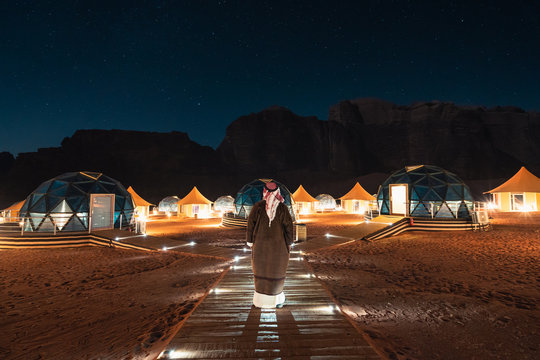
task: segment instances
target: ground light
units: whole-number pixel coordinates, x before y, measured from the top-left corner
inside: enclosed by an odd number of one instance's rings
[[[193,353],[189,351],[171,350],[166,350],[161,353],[158,357],[158,359],[175,359],[190,358],[193,354]]]

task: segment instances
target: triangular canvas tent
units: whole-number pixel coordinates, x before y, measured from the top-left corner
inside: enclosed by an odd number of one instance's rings
[[[540,179],[528,171],[525,167],[522,167],[517,173],[504,183],[497,187],[487,192],[488,193],[492,194],[495,206],[502,211],[537,211],[539,206],[540,198]]]
[[[3,210],[2,211],[2,216],[6,218],[8,222],[9,221],[18,221],[19,213],[25,201],[25,200],[21,201],[20,201],[13,204],[9,207]]]
[[[340,198],[342,205],[342,209],[347,212],[352,213],[364,213],[370,207],[370,202],[375,200],[375,196],[370,195],[357,181],[353,188],[346,194]]]
[[[315,208],[314,204],[318,201],[306,191],[301,184],[296,191],[292,195],[295,205],[297,211],[303,213],[309,213],[313,212]]]
[[[357,182],[351,190],[346,194],[339,199],[344,200],[358,200],[371,201],[375,200],[375,197],[371,195]]]
[[[202,195],[195,185],[194,188],[183,198],[178,202],[179,209],[178,214],[182,214],[188,217],[208,217],[210,210],[210,205],[212,202]]]
[[[148,216],[149,214],[149,208],[150,206],[154,206],[156,205],[152,204],[145,200],[139,195],[136,192],[130,185],[126,190],[130,193],[134,203],[135,204],[136,212],[140,215]]]

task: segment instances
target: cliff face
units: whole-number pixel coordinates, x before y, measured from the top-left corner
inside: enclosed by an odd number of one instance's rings
[[[302,182],[314,195],[324,192],[338,196],[344,194],[359,177],[368,184],[368,191],[375,192],[384,174],[412,164],[431,164],[440,166],[456,173],[465,180],[498,179],[510,176],[524,164],[534,173],[540,174],[540,114],[511,107],[460,107],[451,103],[433,102],[400,106],[377,99],[358,99],[343,101],[331,107],[328,122],[312,117],[301,117],[282,107],[273,107],[257,113],[240,117],[228,126],[224,140],[216,150],[191,141],[187,134],[179,132],[160,133],[114,130],[81,130],[63,141],[59,148],[40,149],[36,152],[20,154],[15,160],[10,153],[0,153],[0,209],[24,198],[42,182],[64,172],[86,170],[103,172],[127,185],[132,185],[144,197],[155,202],[168,195],[184,195],[196,184],[210,199],[225,194],[234,194],[244,184],[256,177],[275,177],[294,190]],[[377,173],[373,179],[360,176]],[[480,185],[479,192],[487,190],[486,185]]]
[[[370,161],[366,161],[363,144],[356,142],[357,134],[352,134],[348,127],[336,122],[321,121],[314,117],[303,117],[296,115],[286,108],[274,107],[261,112],[241,117],[228,126],[224,140],[217,150],[224,164],[232,171],[239,174],[267,174],[268,177],[280,172],[303,171],[349,173],[365,173],[371,170]]]
[[[9,169],[0,176],[0,186],[2,190],[2,208],[15,201],[23,199],[42,182],[65,172],[86,170],[102,172],[122,182],[126,187],[131,185],[146,196],[155,201],[168,194],[185,194],[195,185],[211,188],[213,182],[211,177],[219,172],[219,160],[214,149],[200,145],[190,140],[187,134],[179,132],[161,133],[115,130],[78,130],[72,137],[63,139],[61,147],[41,149],[33,153],[23,153],[18,156]]]
[[[340,103],[330,108],[329,121],[334,121],[346,125],[362,127],[362,141],[375,157],[378,170],[390,171],[406,164],[425,163],[439,165],[455,172],[465,179],[482,179],[507,176],[516,171],[520,164],[525,164],[534,169],[540,169],[540,113],[528,113],[518,108],[510,107],[500,107],[489,109],[481,107],[460,107],[451,103],[433,102],[416,103],[410,106],[399,106],[376,99],[359,99]]]

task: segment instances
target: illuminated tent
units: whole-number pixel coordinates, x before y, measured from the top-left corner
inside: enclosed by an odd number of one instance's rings
[[[493,201],[501,211],[538,211],[540,200],[540,179],[528,171],[524,166],[519,171],[507,181],[501,185],[487,192],[493,195]]]
[[[380,187],[377,195],[377,199],[380,213],[384,215],[393,215],[423,217],[468,219],[473,208],[473,198],[467,185],[456,175],[439,167],[429,165],[407,166],[392,174]]]
[[[284,203],[288,208],[294,222],[295,220],[295,216],[293,207],[294,201],[290,192],[284,185],[272,179],[256,179],[242,187],[237,194],[234,202],[235,210],[235,216],[245,218],[247,218],[254,204],[262,200],[263,189],[266,182],[275,182],[279,188],[280,192],[284,199]]]
[[[217,211],[224,213],[231,212],[235,211],[234,210],[234,199],[232,196],[228,195],[226,196],[222,196],[217,199],[214,203],[214,210]]]
[[[295,205],[296,210],[300,213],[312,213],[315,209],[315,204],[317,203],[317,199],[313,197],[306,191],[301,184],[296,191],[292,195]]]
[[[343,210],[349,213],[358,213],[363,214],[369,207],[371,202],[376,199],[371,195],[357,182],[351,190],[346,194],[340,198]]]
[[[8,221],[13,221],[11,222],[19,221],[19,213],[24,203],[24,199],[23,201],[20,201],[13,204],[9,207],[3,210],[2,211],[2,216]]]
[[[126,227],[132,223],[134,212],[134,204],[130,194],[121,183],[101,173],[93,172],[69,172],[56,177],[43,183],[27,197],[20,211],[20,215],[24,218],[24,231],[32,231],[49,232],[54,231],[55,224],[57,231],[81,231],[88,230],[90,219],[92,229],[118,227]]]
[[[135,210],[138,215],[147,216],[149,216],[149,207],[155,205],[148,202],[138,195],[132,187],[130,185],[127,190],[131,195],[134,203],[135,205]]]
[[[334,198],[331,195],[327,194],[318,194],[320,195],[316,196],[316,200],[318,201],[316,206],[319,211],[335,210],[336,206],[336,202]]]
[[[168,196],[161,200],[158,205],[158,210],[162,212],[177,212],[178,208],[178,203],[180,200],[180,198],[176,196]]]
[[[210,211],[210,206],[212,202],[202,195],[196,186],[195,186],[188,195],[187,195],[178,202],[179,209],[178,214],[182,214],[188,217],[207,217]]]

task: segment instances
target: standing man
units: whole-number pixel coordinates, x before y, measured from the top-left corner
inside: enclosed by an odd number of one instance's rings
[[[276,183],[269,182],[265,184],[263,192],[263,200],[254,205],[248,218],[247,237],[247,243],[252,249],[252,266],[255,282],[255,289],[253,304],[260,308],[281,308],[285,301],[283,289],[289,258],[290,247],[293,242],[293,225],[292,218]]]

